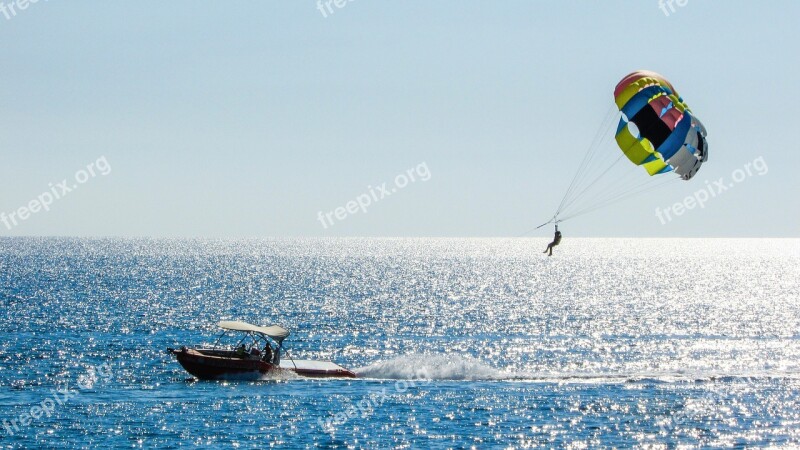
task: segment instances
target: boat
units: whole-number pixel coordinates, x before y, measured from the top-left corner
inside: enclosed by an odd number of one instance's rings
[[[183,368],[194,377],[205,380],[246,379],[257,380],[272,376],[277,377],[298,375],[303,377],[320,378],[356,378],[355,373],[331,361],[296,360],[290,357],[282,358],[284,340],[291,333],[280,325],[258,326],[238,321],[222,321],[218,324],[223,332],[212,347],[183,347],[179,349],[167,348],[168,352],[174,355]],[[234,332],[241,336],[233,348],[220,346],[220,341],[230,332]]]

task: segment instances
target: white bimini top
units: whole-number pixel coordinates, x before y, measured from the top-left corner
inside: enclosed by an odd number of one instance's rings
[[[243,322],[237,321],[220,321],[218,325],[225,330],[229,330],[247,332],[253,332],[266,335],[274,339],[279,342],[286,338],[290,333],[288,330],[278,325],[264,326],[258,326]]]

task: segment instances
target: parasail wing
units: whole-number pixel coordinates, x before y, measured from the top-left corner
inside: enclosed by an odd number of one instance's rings
[[[615,138],[624,155],[634,164],[643,166],[650,175],[654,175],[674,171],[684,179],[689,179],[696,173],[707,158],[706,132],[700,121],[695,118],[688,107],[669,82],[662,76],[654,72],[646,71],[637,71],[623,78],[618,84],[614,92],[616,104],[621,114]]]

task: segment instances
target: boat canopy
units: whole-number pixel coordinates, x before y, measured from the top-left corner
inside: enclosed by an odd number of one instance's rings
[[[266,335],[280,343],[284,339],[291,333],[288,330],[280,326],[276,325],[266,326],[262,327],[239,321],[220,321],[219,326],[225,330],[229,330],[247,332],[253,332]]]

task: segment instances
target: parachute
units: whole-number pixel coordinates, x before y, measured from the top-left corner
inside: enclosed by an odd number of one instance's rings
[[[691,179],[707,159],[706,129],[698,119],[692,115],[691,111],[669,82],[656,72],[638,71],[628,75],[619,82],[614,92],[615,102],[621,114],[615,137],[616,142],[625,155],[632,163],[644,166],[650,176],[674,171],[685,180]]]
[[[700,120],[695,116],[670,82],[658,73],[642,70],[626,75],[614,88],[614,102],[584,157],[552,219],[539,227],[552,223],[562,222],[678,180],[690,180],[708,159],[707,131]],[[644,176],[639,166],[643,167],[650,177]],[[617,145],[604,142],[613,138]]]

